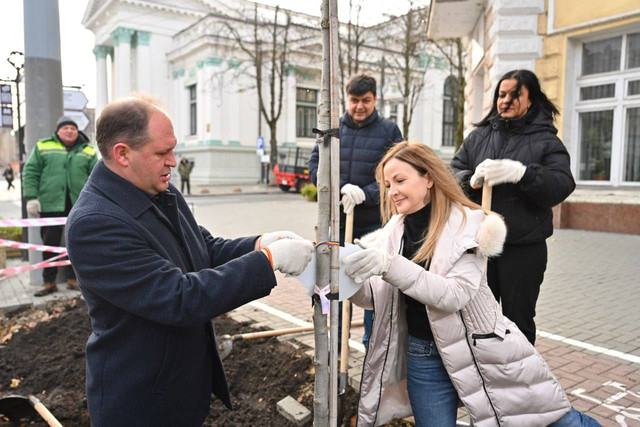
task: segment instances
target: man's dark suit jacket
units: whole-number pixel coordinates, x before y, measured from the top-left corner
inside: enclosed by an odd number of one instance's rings
[[[197,225],[182,195],[171,185],[158,202],[128,181],[111,171],[100,160],[67,219],[66,236],[69,255],[88,306],[93,332],[88,340],[86,350],[86,382],[88,406],[93,426],[200,426],[208,415],[212,392],[230,409],[231,403],[225,375],[215,342],[215,334],[211,319],[255,299],[268,295],[277,282],[269,262],[263,253],[253,250],[257,236],[232,240],[215,238],[205,229]]]

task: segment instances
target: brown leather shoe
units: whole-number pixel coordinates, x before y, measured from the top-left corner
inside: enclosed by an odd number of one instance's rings
[[[80,291],[80,287],[77,280],[75,279],[70,278],[68,279],[67,280],[67,289],[78,291]]]
[[[44,296],[57,291],[57,287],[56,282],[51,281],[53,282],[48,282],[44,283],[40,289],[34,293],[34,296],[38,296],[39,297]]]

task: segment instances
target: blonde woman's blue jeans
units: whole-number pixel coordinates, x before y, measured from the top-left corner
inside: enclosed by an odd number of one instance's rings
[[[458,400],[457,392],[450,380],[434,342],[421,340],[409,335],[407,369],[407,388],[413,413],[417,427],[427,426],[432,427],[455,427],[456,423]],[[596,420],[572,408],[571,411],[555,422],[548,427],[595,427],[602,426]]]

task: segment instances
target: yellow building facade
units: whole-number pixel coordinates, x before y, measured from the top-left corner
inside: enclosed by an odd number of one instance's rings
[[[465,135],[473,130],[475,124],[490,111],[495,87],[503,74],[514,69],[534,70],[541,81],[543,90],[560,111],[555,124],[571,158],[571,169],[578,186],[567,200],[554,208],[554,225],[558,227],[640,234],[640,87],[640,0],[431,0],[428,36],[434,39],[461,38],[466,47]]]
[[[578,183],[619,187],[640,187],[640,2],[636,0],[546,0],[545,11],[538,16],[538,34],[542,35],[542,56],[536,60],[535,71],[541,81],[543,90],[561,112],[556,123],[561,138],[571,154],[573,172]]]

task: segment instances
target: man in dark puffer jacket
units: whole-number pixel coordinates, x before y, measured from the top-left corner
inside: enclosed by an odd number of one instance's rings
[[[375,170],[381,158],[392,145],[403,140],[401,132],[395,123],[380,116],[375,108],[376,102],[376,79],[364,74],[351,76],[346,86],[347,98],[347,110],[340,120],[339,136],[340,142],[340,182],[343,210],[340,220],[340,241],[344,245],[345,221],[345,213],[354,210],[353,239],[358,238],[381,227],[379,207],[379,189],[375,176]],[[317,186],[318,154],[318,147],[316,144],[309,160],[309,171],[312,182]],[[363,337],[363,344],[367,345],[373,313],[367,310],[365,314],[365,333]]]

